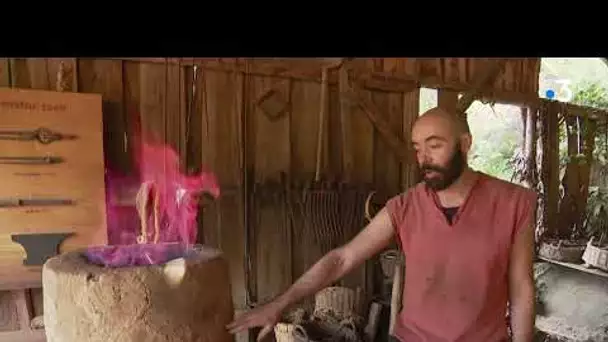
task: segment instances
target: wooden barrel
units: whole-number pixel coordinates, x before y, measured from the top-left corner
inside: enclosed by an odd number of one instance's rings
[[[232,321],[234,313],[231,292],[228,265],[220,252],[209,248],[201,248],[187,257],[174,259],[164,264],[147,266],[105,267],[90,263],[81,251],[71,252],[54,257],[47,261],[43,268],[43,284],[44,318],[47,342],[107,342],[172,341],[223,342],[234,341],[234,337],[226,330],[226,325]]]

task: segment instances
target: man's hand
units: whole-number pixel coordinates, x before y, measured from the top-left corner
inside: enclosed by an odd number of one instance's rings
[[[274,301],[259,307],[241,315],[226,327],[233,334],[256,327],[263,327],[259,334],[258,333],[257,341],[262,341],[271,331],[272,333],[274,327],[278,322],[284,307],[275,301]]]
[[[284,293],[272,302],[244,314],[228,326],[229,331],[234,333],[256,327],[263,327],[258,337],[258,341],[262,340],[267,334],[271,332],[278,321],[282,311],[306,297],[315,293],[336,281],[360,265],[366,260],[387,246],[390,242],[394,235],[394,231],[389,213],[384,207],[358,235],[345,245],[327,253],[307,271]]]

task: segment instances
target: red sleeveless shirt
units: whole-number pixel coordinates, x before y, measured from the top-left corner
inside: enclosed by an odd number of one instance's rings
[[[532,190],[477,172],[478,177],[462,206],[458,210],[451,225],[444,214],[435,193],[421,183],[404,193],[389,200],[386,205],[406,260],[403,307],[395,327],[395,335],[401,342],[495,342],[507,340],[507,326],[505,318],[508,298],[508,273],[509,257],[514,237],[535,211],[536,205],[536,194]]]

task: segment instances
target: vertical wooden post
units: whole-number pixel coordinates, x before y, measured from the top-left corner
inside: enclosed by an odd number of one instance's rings
[[[541,118],[542,124],[541,128],[542,148],[541,181],[542,183],[544,208],[542,218],[542,224],[544,228],[544,235],[555,237],[557,233],[556,228],[559,197],[559,148],[557,108],[551,103],[543,103],[541,106]]]
[[[537,130],[537,108],[533,107],[525,108],[525,116],[522,114],[524,118],[524,142],[525,170],[524,185],[535,190],[538,184],[536,159],[537,157],[537,141],[538,137]]]
[[[342,154],[342,170],[343,176],[348,183],[352,178],[353,170],[353,157],[352,134],[352,123],[351,117],[353,113],[352,105],[348,97],[348,92],[350,91],[349,78],[349,70],[346,64],[339,69],[339,82],[340,106],[340,123]]]
[[[597,130],[597,121],[592,119],[581,119],[583,135],[581,151],[584,155],[585,162],[581,164],[579,172],[580,198],[580,202],[578,203],[579,211],[579,216],[577,219],[577,226],[582,227],[588,200],[591,177],[591,172],[593,164],[593,154],[595,147],[595,138]]]
[[[30,289],[22,289],[13,291],[14,299],[18,312],[19,325],[22,331],[31,331],[31,321],[34,317],[34,313],[31,301],[30,293]]]
[[[402,185],[402,189],[406,189],[416,184],[418,180],[418,169],[416,160],[415,160],[413,148],[411,142],[411,131],[414,124],[419,115],[420,89],[418,88],[403,94],[403,140],[407,147],[406,156],[408,157],[407,162],[402,163],[402,177],[401,181]]]
[[[0,87],[10,87],[11,85],[11,76],[10,78],[11,73],[9,59],[7,58],[4,58],[0,59]]]
[[[450,90],[442,89],[438,89],[438,106],[447,110],[452,111],[456,110],[458,103],[458,92]]]

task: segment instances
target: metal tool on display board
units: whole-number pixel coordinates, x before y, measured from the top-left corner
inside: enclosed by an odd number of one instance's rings
[[[67,140],[72,140],[77,138],[77,136],[73,135],[64,134],[56,132],[44,127],[40,127],[40,128],[32,130],[0,130],[0,140],[32,141],[37,141],[42,144],[49,144],[56,141]]]
[[[24,207],[39,206],[62,206],[71,205],[75,204],[74,200],[62,198],[43,198],[41,197],[37,198],[31,197],[33,198],[0,198],[0,208]]]
[[[62,157],[52,156],[18,156],[16,157],[0,156],[0,164],[9,164],[32,165],[46,165],[59,164],[64,162],[64,159]]]

